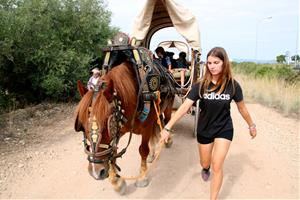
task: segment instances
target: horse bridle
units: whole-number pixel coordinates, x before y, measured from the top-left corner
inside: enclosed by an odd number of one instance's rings
[[[89,162],[94,163],[99,163],[114,162],[116,158],[121,157],[125,152],[130,143],[132,135],[134,124],[135,118],[139,108],[139,100],[143,94],[147,94],[148,89],[147,81],[147,77],[152,67],[146,64],[145,69],[144,75],[142,78],[138,76],[137,80],[139,87],[137,98],[137,102],[135,110],[131,119],[130,127],[130,132],[128,142],[125,148],[124,148],[117,154],[117,147],[120,137],[120,130],[127,121],[124,115],[124,111],[121,106],[121,101],[118,100],[117,92],[118,91],[114,90],[112,103],[113,103],[113,110],[112,114],[108,117],[107,127],[111,140],[109,144],[98,144],[101,140],[101,131],[98,126],[96,120],[95,116],[90,116],[91,125],[90,129],[91,131],[90,138],[91,144],[87,144],[88,141],[85,135],[84,140],[85,151],[88,156]],[[122,46],[112,47],[108,48],[106,52],[107,52],[103,66],[104,74],[112,67],[107,63],[110,59],[110,53],[114,50],[133,50],[133,54],[127,55],[135,66],[134,68],[136,76],[141,73],[137,69],[143,70],[137,66],[142,66],[142,62],[137,50],[127,45]],[[95,100],[99,90],[96,86],[94,93],[93,101]],[[97,146],[105,150],[97,153]],[[106,156],[107,154],[107,159],[100,159],[96,157]],[[103,88],[103,83],[99,84],[99,88]],[[153,94],[148,96],[152,98]],[[146,88],[146,92],[142,90]]]
[[[120,130],[127,121],[124,115],[124,110],[122,109],[121,102],[118,98],[116,89],[114,90],[112,102],[112,110],[113,108],[112,114],[108,117],[107,126],[107,130],[109,134],[110,141],[109,144],[102,144],[100,143],[102,136],[101,131],[97,123],[95,116],[90,116],[90,136],[89,141],[84,133],[84,138],[83,140],[85,153],[89,156],[87,158],[90,163],[114,163],[115,159],[122,156],[126,151],[126,147],[121,151],[117,154],[117,147],[120,137]],[[99,92],[99,88],[94,91],[93,101]],[[98,148],[106,149],[97,153],[97,151]],[[107,159],[100,159],[101,156],[107,156]],[[101,83],[99,87],[103,87]],[[129,141],[127,146],[128,146],[130,141]],[[130,138],[131,140],[131,135]]]

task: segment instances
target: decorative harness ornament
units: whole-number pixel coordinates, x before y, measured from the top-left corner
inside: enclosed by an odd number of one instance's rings
[[[92,111],[90,106],[89,109],[90,139],[84,134],[83,140],[85,152],[88,156],[87,158],[90,163],[98,163],[103,164],[107,163],[109,166],[113,165],[120,171],[121,171],[120,167],[116,165],[116,159],[125,153],[130,143],[135,119],[138,119],[142,122],[146,120],[150,111],[151,104],[152,100],[153,102],[158,119],[158,124],[162,130],[162,125],[160,121],[160,94],[163,93],[167,95],[172,94],[176,90],[168,79],[168,75],[163,75],[164,72],[162,67],[157,67],[156,64],[150,56],[149,52],[146,48],[120,44],[121,43],[128,40],[118,39],[117,42],[111,42],[114,44],[103,49],[105,56],[102,68],[102,75],[104,75],[114,67],[114,59],[118,60],[119,53],[125,56],[128,61],[132,62],[133,66],[133,70],[136,76],[138,88],[136,107],[130,124],[131,128],[127,145],[119,153],[117,148],[121,135],[120,131],[121,129],[127,121],[122,108],[121,102],[118,98],[117,91],[114,89],[112,100],[112,113],[108,118],[106,126],[110,141],[109,144],[101,144],[102,134],[103,128],[98,125],[96,117],[91,115]],[[107,87],[106,82],[100,82],[95,88],[92,103],[95,101],[100,90]],[[125,35],[120,35],[118,36],[122,37]]]
[[[101,144],[100,142],[102,137],[101,130],[97,123],[95,116],[90,116],[90,120],[91,124],[90,129],[90,140],[84,135],[83,144],[84,142],[85,152],[88,156],[88,161],[92,163],[103,163],[107,162],[110,163],[114,163],[115,159],[122,156],[126,152],[125,148],[121,152],[117,153],[117,147],[120,137],[120,130],[127,121],[124,115],[124,111],[121,106],[121,102],[122,101],[118,100],[116,89],[113,94],[113,98],[112,102],[113,110],[111,115],[109,116],[107,124],[107,129],[109,136],[110,140],[110,144]],[[97,153],[97,148],[106,149]],[[107,156],[107,159],[98,159],[102,156]],[[96,96],[99,91],[94,91],[94,96]],[[129,145],[129,141],[128,143],[127,147]]]

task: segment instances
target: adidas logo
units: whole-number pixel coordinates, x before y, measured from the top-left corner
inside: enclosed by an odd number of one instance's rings
[[[230,100],[230,95],[228,94],[217,94],[213,92],[208,94],[207,93],[203,95],[203,98],[205,99],[214,100],[212,99],[219,100]]]

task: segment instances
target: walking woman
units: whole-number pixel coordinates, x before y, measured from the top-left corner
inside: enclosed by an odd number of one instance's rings
[[[233,98],[240,113],[249,126],[249,132],[252,139],[256,136],[256,127],[249,113],[243,100],[243,95],[242,90],[239,84],[232,76],[230,63],[226,51],[220,47],[212,48],[207,55],[206,72],[202,80],[195,84],[193,86],[186,99],[169,121],[161,132],[161,141],[167,141],[173,126],[179,119],[187,113],[194,102],[200,99],[200,112],[198,124],[197,137],[198,145],[199,149],[200,163],[202,167],[201,175],[204,181],[208,181],[211,170],[212,174],[210,189],[210,199],[217,199],[222,184],[223,176],[223,165],[233,137],[233,125],[230,112],[230,104]]]

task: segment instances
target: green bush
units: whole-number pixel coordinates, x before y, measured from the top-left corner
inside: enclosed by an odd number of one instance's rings
[[[269,66],[263,66],[261,67],[256,67],[255,71],[254,72],[255,77],[272,77],[274,73],[273,71],[275,70],[271,67]]]
[[[66,96],[75,96],[76,88],[76,82],[78,79],[83,80],[87,79],[89,74],[89,62],[94,59],[102,56],[101,49],[106,43],[107,39],[112,37],[118,30],[110,26],[111,14],[107,9],[102,0],[4,0],[0,2],[0,102],[5,108],[6,101],[10,101],[10,98],[14,98],[17,105],[24,105],[32,103],[40,102],[44,100],[65,100]]]
[[[5,109],[8,102],[8,99],[4,92],[0,90],[0,113],[1,115],[1,110]]]
[[[297,72],[293,70],[291,66],[284,64],[259,64],[248,62],[241,63],[237,63],[233,62],[232,65],[234,72],[237,73],[243,74],[254,77],[255,78],[271,78],[287,80],[291,80],[290,76],[291,77],[296,76]]]

